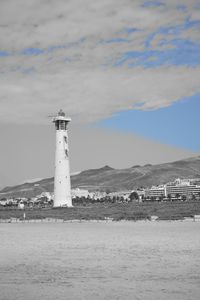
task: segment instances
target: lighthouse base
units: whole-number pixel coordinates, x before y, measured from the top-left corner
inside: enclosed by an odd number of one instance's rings
[[[71,197],[67,198],[68,199],[64,198],[66,199],[61,199],[56,197],[54,200],[53,205],[53,207],[73,207],[72,202],[72,201]]]
[[[53,208],[72,208],[75,206],[71,205],[53,205]]]

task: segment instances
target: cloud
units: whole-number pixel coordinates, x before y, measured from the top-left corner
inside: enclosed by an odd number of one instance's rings
[[[53,65],[51,74],[44,73],[38,74],[36,70],[33,72],[19,76],[18,78],[13,74],[9,76],[9,82],[6,75],[5,75],[1,90],[1,109],[0,116],[2,121],[13,120],[20,122],[46,122],[45,115],[51,114],[55,112],[61,107],[78,122],[91,122],[108,117],[114,112],[120,111],[126,109],[132,109],[134,104],[144,102],[143,109],[157,108],[167,106],[185,96],[192,96],[199,88],[199,68],[188,68],[184,66],[167,68],[167,65],[153,69],[144,69],[140,66],[132,69],[124,67],[119,69],[113,68],[109,69],[102,67],[97,69],[93,68],[86,69],[76,68],[70,64],[63,66],[63,62],[59,62],[60,66],[59,72],[55,73]]]
[[[0,114],[1,122],[46,122],[45,116],[53,113],[62,107],[77,122],[93,122],[111,115],[121,110],[132,109],[135,104],[144,102],[143,109],[159,108],[167,106],[184,97],[188,97],[199,91],[199,66],[191,68],[184,65],[184,59],[178,67],[166,60],[160,65],[145,69],[145,65],[138,65],[133,56],[131,60],[135,62],[130,69],[130,61],[126,61],[117,67],[113,67],[127,52],[134,51],[145,53],[148,38],[150,46],[166,50],[166,47],[177,47],[173,44],[157,46],[160,39],[169,37],[158,29],[185,25],[187,16],[191,16],[191,21],[197,18],[195,7],[197,1],[182,1],[181,5],[185,5],[188,9],[176,9],[180,1],[176,0],[161,1],[165,5],[146,5],[141,8],[141,1],[121,0],[108,0],[96,1],[88,0],[50,1],[32,0],[28,1],[20,0],[12,1],[1,1],[0,22],[0,31],[2,44],[0,62],[0,92],[1,106]],[[198,31],[198,23],[194,23],[194,34],[191,28],[185,27],[180,33],[182,38],[187,34],[191,40],[196,38]],[[157,63],[148,56],[149,63]],[[152,52],[153,57],[157,56]],[[149,1],[159,3],[158,1]]]

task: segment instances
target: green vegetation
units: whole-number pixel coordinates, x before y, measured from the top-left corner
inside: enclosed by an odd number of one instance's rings
[[[43,209],[35,208],[22,210],[14,208],[0,208],[0,219],[4,219],[17,218],[23,219],[24,210],[26,214],[26,219],[36,219],[53,218],[67,220],[104,220],[110,218],[117,221],[122,220],[133,220],[150,219],[150,216],[154,215],[158,216],[160,220],[180,220],[186,217],[192,216],[196,214],[200,214],[200,201],[187,201],[185,202],[178,201],[174,202],[150,202],[136,203],[132,202],[126,203],[96,203],[92,204],[90,203],[82,205],[77,205],[72,208],[47,208]]]

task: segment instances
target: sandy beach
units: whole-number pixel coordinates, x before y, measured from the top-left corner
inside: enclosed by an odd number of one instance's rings
[[[23,223],[0,224],[0,238],[1,242],[0,253],[0,299],[66,299],[155,299],[175,299],[186,300],[199,298],[200,290],[200,234],[200,222],[144,222],[127,222],[91,223]]]

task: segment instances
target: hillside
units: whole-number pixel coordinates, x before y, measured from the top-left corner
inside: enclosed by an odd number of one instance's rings
[[[114,191],[132,189],[143,186],[146,187],[160,184],[172,181],[177,178],[200,178],[200,156],[191,158],[164,164],[152,165],[148,164],[144,166],[137,165],[126,169],[114,169],[108,166],[98,169],[93,169],[87,170],[75,175],[71,176],[72,188],[78,187],[93,190],[105,190]],[[5,196],[26,197],[32,197],[42,193],[44,191],[53,192],[53,178],[48,178],[36,182],[26,183],[17,186],[7,187],[0,191],[0,198]]]

